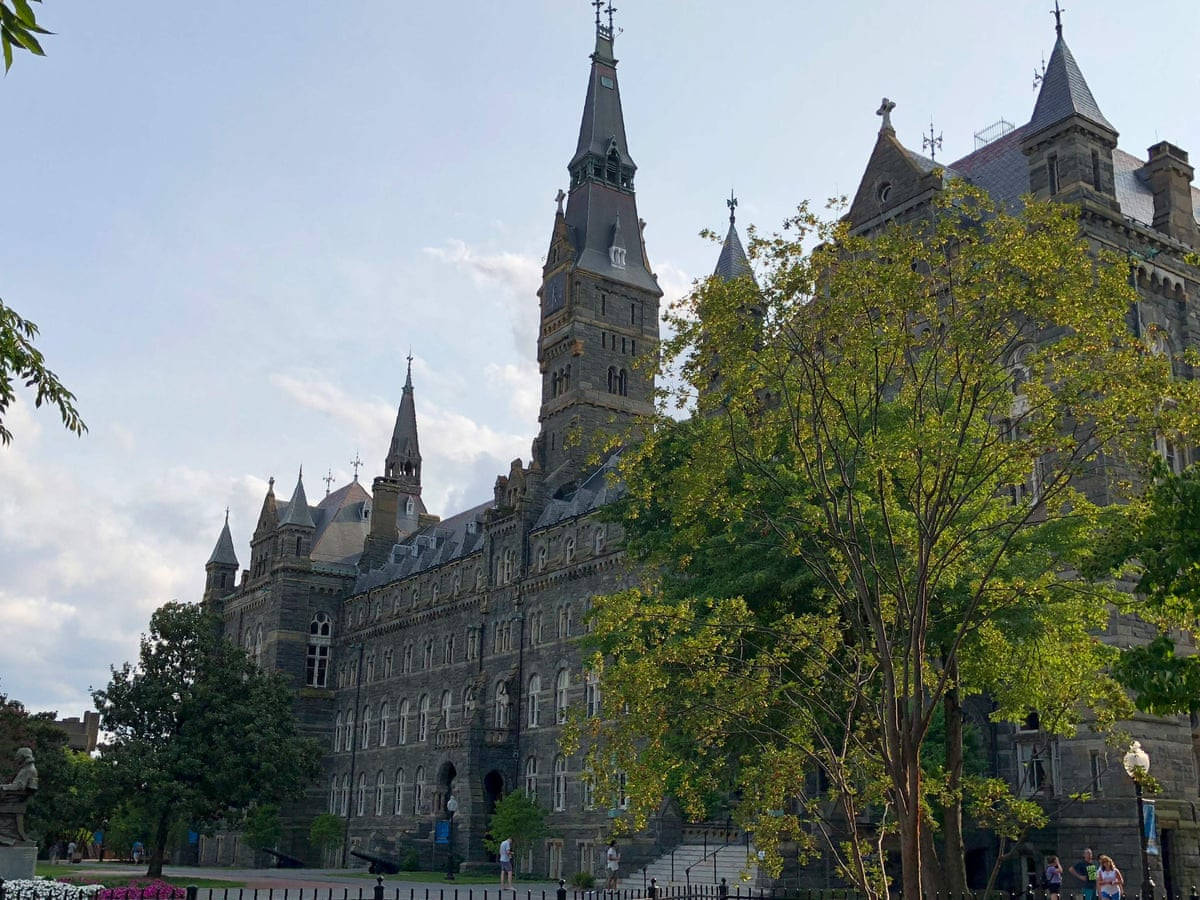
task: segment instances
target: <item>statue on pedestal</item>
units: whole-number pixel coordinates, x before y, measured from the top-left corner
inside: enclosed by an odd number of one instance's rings
[[[24,828],[24,817],[28,804],[38,790],[38,777],[32,750],[26,746],[16,751],[15,756],[20,766],[12,782],[0,786],[0,847],[29,842]]]

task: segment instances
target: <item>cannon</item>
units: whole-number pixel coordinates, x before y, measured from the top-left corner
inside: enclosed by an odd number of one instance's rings
[[[270,849],[264,849],[263,852],[275,858],[275,867],[280,868],[306,868],[304,861],[292,856]]]
[[[350,854],[369,863],[368,870],[370,874],[396,874],[401,871],[401,864],[396,860],[361,852],[357,850],[349,850]]]

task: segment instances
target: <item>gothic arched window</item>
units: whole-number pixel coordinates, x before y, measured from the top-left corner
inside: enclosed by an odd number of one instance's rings
[[[401,815],[403,811],[403,799],[405,783],[405,774],[403,768],[396,769],[394,790],[393,815]]]
[[[397,720],[398,735],[397,739],[399,744],[406,744],[408,733],[408,722],[410,707],[409,701],[405,699],[401,701],[398,709]]]
[[[428,739],[429,714],[430,704],[429,695],[422,695],[419,701],[418,714],[418,731],[417,740],[422,742]]]
[[[555,758],[553,774],[553,801],[555,811],[562,811],[566,809],[566,779],[567,765],[565,757],[560,754]]]
[[[366,810],[367,777],[365,772],[359,774],[357,789],[356,816],[365,816]]]
[[[569,673],[565,668],[560,670],[557,676],[555,691],[555,698],[556,720],[560,724],[565,723],[567,718],[568,701]]]
[[[618,392],[620,396],[628,396],[628,376],[625,369],[620,369],[618,376]]]
[[[609,367],[607,375],[607,388],[609,393],[617,393],[617,376],[615,367]]]
[[[441,715],[443,727],[450,727],[451,723],[452,709],[452,692],[448,689],[442,692],[441,703]]]
[[[384,773],[381,769],[377,774],[376,785],[375,810],[375,816],[382,816],[384,813],[384,803],[386,783],[386,778]]]
[[[389,726],[390,708],[389,704],[385,700],[380,707],[379,740],[379,746],[384,748],[387,744]]]
[[[369,736],[371,724],[371,714],[369,706],[364,706],[362,713],[362,723],[361,748],[366,750],[369,746]]]
[[[425,774],[424,767],[417,767],[414,782],[414,799],[413,814],[419,814],[423,811],[425,787]]]
[[[537,762],[536,757],[532,756],[527,758],[524,771],[524,793],[529,800],[536,801],[537,795]]]
[[[540,710],[540,698],[541,684],[539,675],[535,674],[529,679],[528,690],[528,703],[527,726],[530,728],[535,728],[539,726]]]

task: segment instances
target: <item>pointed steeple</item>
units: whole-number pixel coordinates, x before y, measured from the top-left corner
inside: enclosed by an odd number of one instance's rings
[[[1115,134],[1116,130],[1101,112],[1077,62],[1062,36],[1061,21],[1057,26],[1058,35],[1048,64],[1043,75],[1040,89],[1031,120],[1027,128],[1030,136],[1073,116],[1080,116],[1092,123]]]
[[[637,168],[629,152],[613,50],[614,32],[611,22],[613,10],[609,4],[607,25],[601,23],[597,6],[596,39],[575,154],[568,164],[571,186],[565,215],[576,252],[576,268],[662,295],[656,281],[645,265],[645,255],[640,229],[626,229],[627,241],[636,242],[636,246],[620,247],[628,252],[618,255],[626,261],[624,267],[613,261],[618,256],[612,254],[614,229],[619,218],[628,223],[639,223],[634,195],[634,178]]]
[[[725,201],[730,210],[728,231],[713,274],[726,282],[740,277],[747,276],[753,279],[754,274],[744,250],[737,231],[735,213],[738,201],[731,192],[730,200]]]
[[[226,510],[225,521],[213,551],[206,565],[232,566],[235,570],[239,565],[230,531],[228,519],[228,510]]]
[[[421,460],[418,437],[413,385],[411,376],[412,358],[410,351],[406,378],[389,448],[385,463],[385,476],[389,478],[405,478],[419,483]]]
[[[275,481],[271,476],[268,483],[268,490],[266,494],[255,531],[256,535],[272,530],[278,525],[278,513],[276,500],[273,489]]]
[[[290,501],[286,515],[281,524],[311,528],[315,527],[308,504],[302,480],[302,467],[301,467],[297,483]]]

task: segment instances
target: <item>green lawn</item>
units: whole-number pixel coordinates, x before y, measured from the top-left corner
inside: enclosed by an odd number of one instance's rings
[[[36,865],[35,873],[39,876],[54,879],[67,878],[76,883],[103,883],[109,887],[123,885],[134,879],[141,880],[147,878],[140,866],[136,874],[128,872],[129,863],[103,863],[95,861],[85,861],[79,864],[51,864],[39,861]],[[240,888],[245,886],[245,882],[240,881],[169,876],[162,879],[168,883],[182,887],[193,885],[202,888]],[[117,865],[123,866],[124,872],[106,872],[102,869]]]

